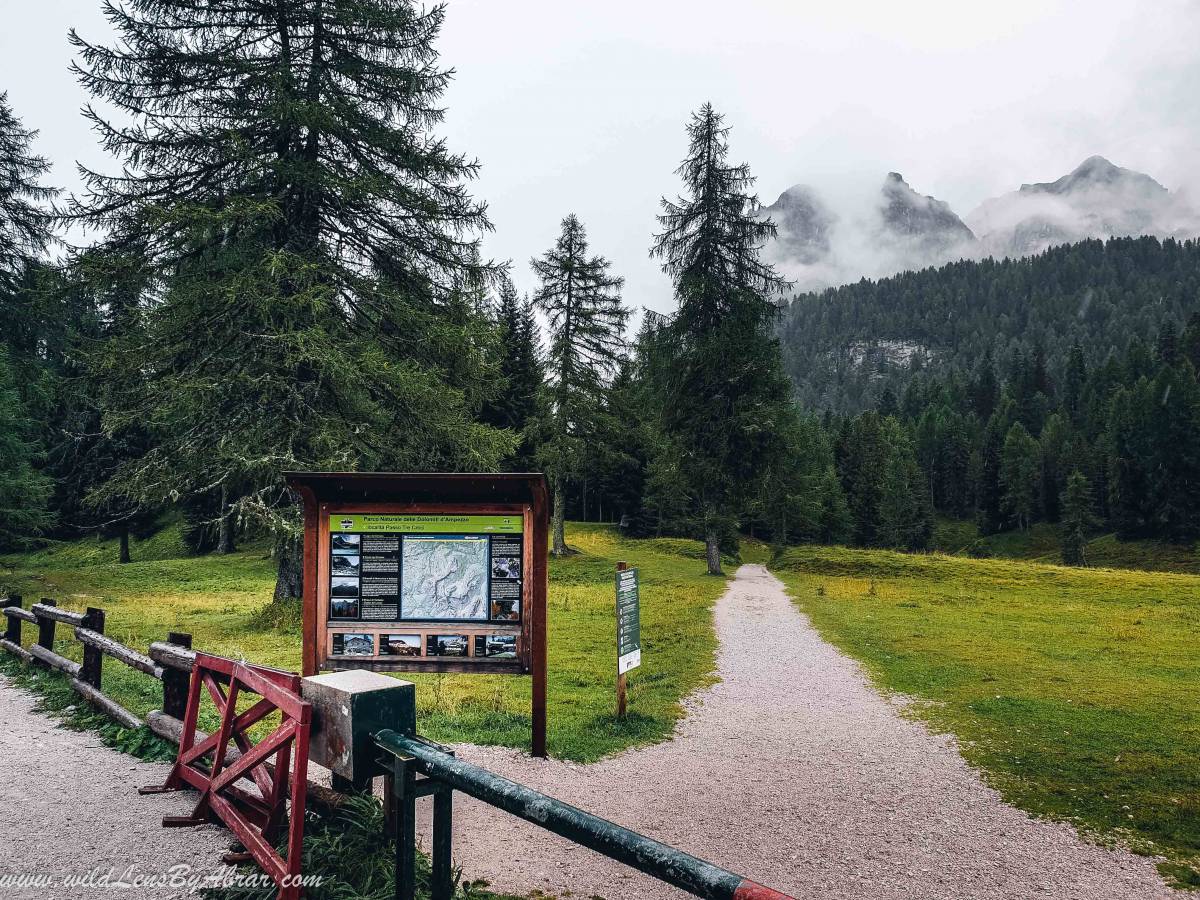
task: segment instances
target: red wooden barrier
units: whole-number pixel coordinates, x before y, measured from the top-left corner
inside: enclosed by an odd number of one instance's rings
[[[301,699],[299,675],[197,652],[195,657],[177,760],[164,786],[142,789],[143,793],[177,790],[188,785],[200,792],[200,799],[191,816],[164,817],[163,827],[193,826],[217,818],[234,833],[258,865],[280,886],[279,900],[297,900],[300,896],[300,871],[312,705]],[[202,692],[208,692],[220,717],[220,729],[201,742],[195,741]],[[281,713],[281,724],[255,745],[246,731],[277,710]],[[286,857],[274,850],[289,793],[288,773],[293,754]],[[245,692],[262,698],[241,713],[236,712],[238,697]],[[226,757],[231,739],[241,755],[234,763],[227,763]],[[258,792],[249,791],[236,783],[243,778],[252,780]],[[273,760],[273,775],[266,767]]]

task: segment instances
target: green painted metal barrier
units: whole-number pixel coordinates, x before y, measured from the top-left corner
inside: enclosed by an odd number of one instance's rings
[[[376,733],[375,742],[393,763],[393,797],[399,801],[399,826],[397,834],[397,900],[413,900],[412,861],[416,796],[435,794],[433,857],[433,900],[447,900],[450,896],[450,791],[457,790],[690,893],[711,900],[792,900],[787,895],[760,885],[710,863],[454,757],[447,749],[421,739],[386,730]],[[416,781],[415,774],[426,776],[423,782]]]

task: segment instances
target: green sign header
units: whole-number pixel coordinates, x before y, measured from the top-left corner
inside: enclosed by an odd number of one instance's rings
[[[368,513],[364,514],[330,514],[329,519],[330,532],[365,533],[444,534],[523,534],[523,520],[521,515],[472,515],[440,514],[422,515]]]

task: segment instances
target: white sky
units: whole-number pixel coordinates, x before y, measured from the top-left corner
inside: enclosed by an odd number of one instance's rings
[[[444,130],[453,148],[478,156],[485,168],[473,191],[488,203],[496,230],[484,244],[489,257],[515,260],[514,274],[523,290],[533,287],[527,260],[551,245],[563,215],[575,211],[587,226],[594,251],[607,255],[627,279],[626,302],[664,310],[671,308],[670,287],[647,254],[659,197],[678,189],[672,172],[685,148],[683,128],[690,111],[709,99],[727,116],[735,161],[749,161],[766,203],[797,181],[825,188],[879,183],[887,170],[900,171],[916,190],[945,200],[963,217],[981,200],[1031,181],[1053,180],[1093,153],[1149,174],[1172,189],[1200,182],[1200,3],[1183,0],[1009,0],[1003,4],[976,0],[846,0],[817,2],[678,0],[451,0],[440,48],[445,62],[459,73],[446,98],[450,114]],[[36,148],[54,161],[53,182],[68,189],[77,186],[73,162],[109,167],[77,111],[86,99],[69,74],[68,25],[97,38],[107,33],[97,0],[5,0],[0,37],[0,87],[28,126],[42,131]]]

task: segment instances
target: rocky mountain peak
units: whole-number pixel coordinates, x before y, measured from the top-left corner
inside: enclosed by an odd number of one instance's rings
[[[1085,160],[1071,172],[1052,182],[1020,185],[1020,192],[1065,195],[1093,189],[1128,189],[1145,191],[1154,194],[1166,194],[1168,190],[1148,175],[1115,165],[1103,156],[1093,155]]]
[[[928,250],[947,248],[963,242],[974,242],[974,234],[952,210],[948,204],[931,196],[918,194],[898,172],[888,172],[882,187],[883,204],[881,208],[882,221],[885,231],[900,237],[916,239]]]

